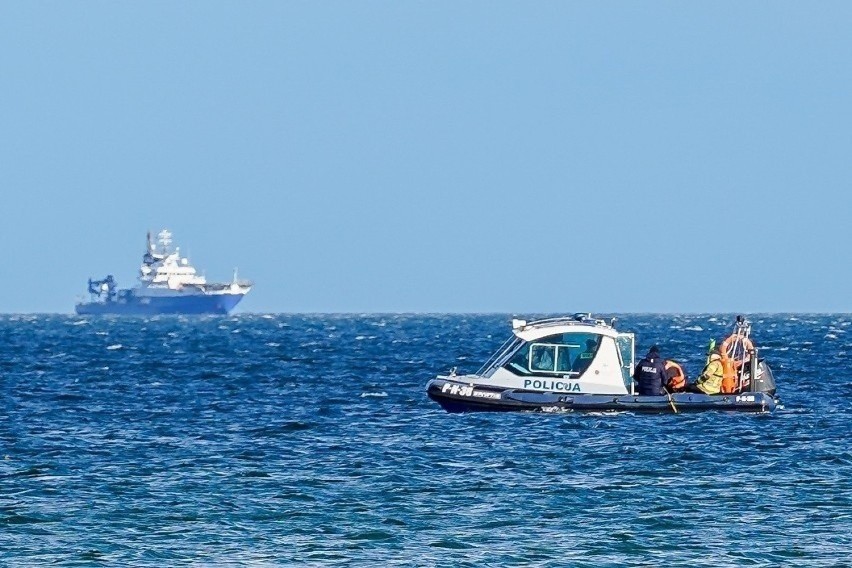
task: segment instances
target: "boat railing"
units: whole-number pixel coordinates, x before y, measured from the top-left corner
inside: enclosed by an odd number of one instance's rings
[[[225,282],[207,283],[205,288],[212,290],[223,290],[228,289],[234,284],[244,288],[249,288],[253,286],[253,282],[249,280],[236,280],[231,282]]]
[[[589,315],[584,317],[572,316],[564,316],[531,321],[526,323],[525,327],[552,327],[564,325],[572,325],[599,326],[612,327],[612,324],[601,318],[594,318]]]

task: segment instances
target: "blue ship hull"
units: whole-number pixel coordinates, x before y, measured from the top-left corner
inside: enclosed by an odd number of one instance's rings
[[[214,314],[227,315],[242,299],[244,294],[217,294],[215,295],[202,295],[167,297],[148,297],[140,298],[132,296],[125,299],[100,302],[80,303],[75,306],[76,313],[82,315],[96,314],[133,315],[190,314]]]

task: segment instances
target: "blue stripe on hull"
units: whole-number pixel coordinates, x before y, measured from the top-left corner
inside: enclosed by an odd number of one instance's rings
[[[230,294],[221,295],[172,297],[160,297],[146,298],[148,302],[144,303],[138,298],[132,298],[126,302],[97,302],[77,304],[75,308],[76,313],[81,315],[96,314],[141,315],[176,314],[218,314],[227,315],[241,300],[244,295]]]

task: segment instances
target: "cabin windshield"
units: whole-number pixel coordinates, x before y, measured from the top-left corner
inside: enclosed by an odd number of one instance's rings
[[[521,339],[513,335],[503,345],[500,349],[485,362],[476,374],[479,375],[489,376],[498,368],[504,365],[509,358],[513,355],[520,345],[524,343]]]
[[[525,375],[568,375],[576,377],[581,375],[592,362],[600,344],[601,335],[592,333],[578,333],[577,332],[552,335],[535,341],[524,343],[502,367],[516,374]]]

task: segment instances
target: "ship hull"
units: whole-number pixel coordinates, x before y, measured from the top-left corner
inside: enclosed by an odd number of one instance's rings
[[[76,313],[82,315],[149,315],[172,314],[213,314],[226,315],[231,312],[242,299],[245,294],[212,294],[208,295],[181,296],[177,297],[138,297],[132,296],[125,299],[103,302],[80,303],[75,306]]]
[[[658,413],[675,413],[707,411],[711,410],[764,413],[773,411],[777,405],[776,398],[764,392],[750,392],[726,395],[711,395],[692,393],[677,393],[666,396],[613,395],[522,391],[517,389],[505,389],[439,379],[432,379],[427,386],[427,395],[438,403],[449,413],[488,411],[547,411],[578,412],[624,411]]]

